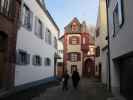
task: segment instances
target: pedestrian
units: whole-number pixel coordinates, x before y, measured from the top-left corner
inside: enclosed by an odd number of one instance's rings
[[[76,90],[80,79],[79,73],[78,73],[77,69],[75,69],[72,74],[72,78],[73,86]]]
[[[62,79],[62,83],[63,83],[62,88],[63,92],[65,90],[68,90],[68,82],[69,76],[67,72],[68,71],[65,71],[63,76]]]

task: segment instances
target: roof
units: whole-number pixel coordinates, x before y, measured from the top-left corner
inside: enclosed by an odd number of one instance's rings
[[[47,16],[56,28],[58,31],[59,33],[60,31],[60,30],[58,26],[55,22],[54,20],[47,9],[44,3],[44,5],[39,1],[41,0],[36,0],[37,2],[45,13],[46,13]]]

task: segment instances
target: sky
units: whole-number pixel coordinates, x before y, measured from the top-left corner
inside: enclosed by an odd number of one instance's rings
[[[96,24],[98,12],[99,0],[45,0],[46,6],[51,15],[58,26],[61,32],[60,34],[63,35],[64,29],[65,26],[70,23],[71,20],[75,17],[76,17],[81,21],[79,22],[86,21],[87,24],[95,26]]]

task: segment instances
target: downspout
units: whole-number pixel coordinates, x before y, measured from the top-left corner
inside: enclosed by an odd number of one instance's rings
[[[108,1],[109,0],[106,0],[106,7],[107,21],[107,34],[108,48],[108,73],[109,71],[108,75],[109,81],[108,88],[110,92],[112,91],[111,88],[111,68],[110,61],[111,61],[110,54],[110,41],[109,28],[109,21],[108,8],[108,3],[107,5]]]

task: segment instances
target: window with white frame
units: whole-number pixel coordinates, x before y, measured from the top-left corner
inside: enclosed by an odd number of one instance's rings
[[[32,30],[32,26],[33,18],[33,14],[28,7],[24,4],[23,9],[23,21],[22,19],[23,26],[29,30]]]
[[[114,29],[113,36],[115,36],[118,32],[119,30],[122,26],[124,22],[123,14],[123,10],[122,6],[123,6],[122,0],[117,0],[117,2],[113,12],[113,21]]]
[[[54,46],[56,50],[57,48],[57,39],[58,38],[54,37]]]
[[[30,54],[29,54],[25,51],[21,50],[17,50],[16,53],[16,64],[21,65],[25,65],[30,64]]]
[[[76,62],[74,61],[78,61],[77,60],[78,55],[75,53],[71,53],[70,57],[71,55],[70,59],[71,57],[71,61]]]
[[[51,61],[50,58],[45,58],[45,62],[44,60],[45,66],[50,66],[51,65]]]
[[[39,20],[36,16],[35,23],[35,35],[41,39],[43,39],[43,26],[41,20]]]
[[[38,55],[34,55],[32,59],[33,66],[34,65],[41,66],[42,64],[42,58]]]
[[[73,36],[69,37],[69,44],[74,45],[78,45],[79,43],[79,37],[77,36]]]

